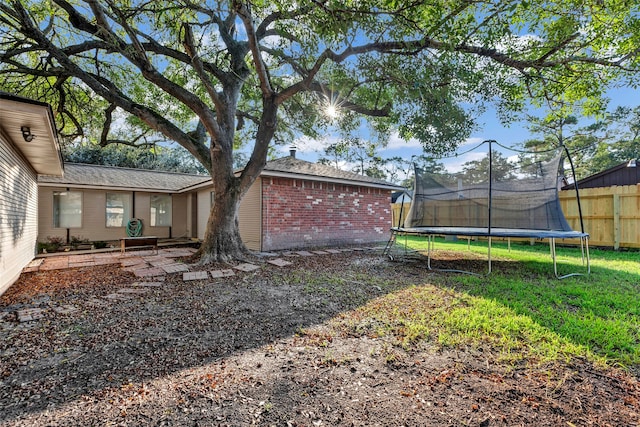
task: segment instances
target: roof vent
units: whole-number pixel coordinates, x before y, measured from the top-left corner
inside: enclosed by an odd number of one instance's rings
[[[296,158],[296,148],[295,146],[291,146],[289,150],[290,156],[290,157],[295,158]]]

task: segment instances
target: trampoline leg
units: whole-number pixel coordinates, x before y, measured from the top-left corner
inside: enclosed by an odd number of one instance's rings
[[[477,273],[463,270],[451,269],[447,269],[433,268],[431,265],[431,252],[435,250],[435,235],[427,234],[428,243],[427,248],[427,266],[428,270],[433,271],[446,272],[450,272],[468,274],[476,276],[483,276]]]
[[[392,252],[391,254],[391,249],[395,243],[397,235],[397,231],[392,229],[390,237],[383,251],[383,256],[387,255],[392,262],[394,259]]]
[[[467,239],[468,247],[468,251],[470,251],[470,243],[471,239],[469,236]]]
[[[492,270],[491,248],[492,239],[490,235],[488,238],[488,273],[486,274],[491,274]]]
[[[509,236],[508,241],[508,251],[510,254],[511,248],[511,241]]]
[[[550,238],[550,241],[549,241],[554,270],[554,274],[557,279],[561,278],[558,276],[557,269],[556,249],[555,244],[555,238]]]
[[[405,242],[404,246],[405,258],[407,257],[408,251],[407,253],[408,239],[408,234],[405,233]]]
[[[587,270],[587,275],[590,275],[590,262],[589,247],[588,236],[584,238],[586,250]]]
[[[554,273],[557,279],[559,280],[574,276],[583,276],[586,274],[580,273],[571,273],[560,276],[558,275],[557,270],[556,249],[555,242],[555,238],[550,238],[550,245],[552,248],[552,254],[554,269]],[[586,251],[587,267],[587,271],[586,276],[590,275],[590,261],[588,243],[588,237],[581,237],[581,246],[584,241]]]
[[[428,253],[427,266],[429,270],[432,270],[430,263],[431,248],[432,242],[432,235],[427,235],[428,243]]]

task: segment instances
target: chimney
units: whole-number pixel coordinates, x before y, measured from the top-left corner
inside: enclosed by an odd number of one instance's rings
[[[290,157],[295,158],[296,158],[296,148],[295,146],[291,146],[289,150],[290,156]]]

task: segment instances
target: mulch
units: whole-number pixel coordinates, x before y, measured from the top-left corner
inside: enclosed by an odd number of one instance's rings
[[[163,282],[147,282],[114,265],[25,273],[0,299],[0,329],[0,424],[4,426],[81,425],[233,426],[246,425],[328,426],[475,425],[631,426],[640,424],[640,384],[634,374],[577,358],[543,366],[503,365],[490,345],[444,349],[428,341],[411,350],[391,346],[389,342],[375,337],[342,334],[331,326],[331,319],[385,294],[430,278],[428,273],[417,265],[390,263],[376,254],[359,252],[285,258],[293,264],[282,268],[263,262],[259,270],[207,280],[183,282],[181,273],[167,275]],[[329,277],[360,277],[364,274],[393,282],[390,287],[364,286],[363,282],[344,280],[338,290],[324,281]],[[42,308],[42,319],[20,323],[14,313],[21,308]],[[217,265],[208,269],[228,269],[230,265]],[[66,313],[54,307],[75,307]],[[105,298],[116,293],[123,298]]]

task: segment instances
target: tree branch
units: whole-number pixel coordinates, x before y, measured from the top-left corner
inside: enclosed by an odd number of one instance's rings
[[[183,45],[187,54],[191,59],[191,62],[198,77],[204,86],[209,96],[212,100],[218,112],[224,111],[225,107],[208,75],[206,73],[202,62],[196,50],[192,30],[190,25],[186,23],[182,23],[182,29],[184,34]]]
[[[121,54],[140,70],[145,79],[146,79],[177,99],[184,104],[190,106],[194,112],[205,125],[212,138],[212,144],[214,140],[222,140],[221,136],[222,132],[215,120],[215,115],[204,102],[203,102],[194,94],[166,78],[153,67],[146,56],[142,54],[137,50],[133,51],[127,48],[127,44],[120,39],[111,31],[103,11],[97,4],[92,8],[100,25],[94,35],[100,38],[104,41],[114,50]],[[80,20],[79,14],[74,10],[75,21]],[[58,3],[66,3],[66,0],[54,0]],[[145,113],[145,117],[149,118],[152,117]],[[83,72],[80,68],[76,66],[77,70]],[[96,0],[91,0],[94,4]],[[80,25],[84,25],[81,20]],[[123,109],[130,111],[126,108]]]
[[[108,135],[109,134],[112,121],[112,112],[116,109],[116,105],[112,103],[105,111],[105,122],[104,122],[99,144],[103,147],[107,145]]]
[[[238,0],[234,0],[234,7],[241,19],[244,25],[248,40],[249,48],[252,54],[254,66],[255,66],[257,75],[260,82],[260,87],[264,97],[272,97],[274,92],[272,88],[267,68],[263,60],[260,49],[258,37],[257,37],[254,26],[252,16],[246,4],[243,3]]]

